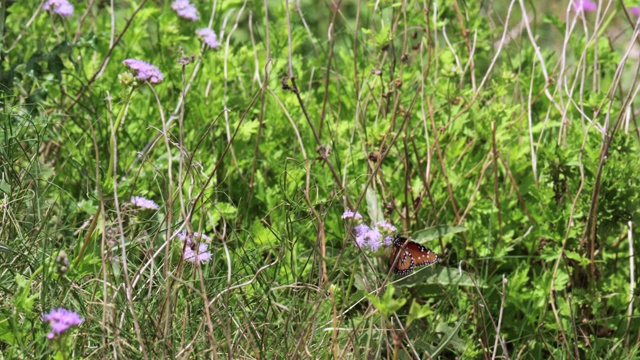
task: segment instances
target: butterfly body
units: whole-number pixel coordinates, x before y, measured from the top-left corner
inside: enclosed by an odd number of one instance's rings
[[[439,261],[438,255],[428,248],[422,245],[403,237],[396,236],[393,243],[391,256],[389,260],[389,265],[393,270],[395,274],[402,275],[407,275],[413,272],[413,268],[417,267],[433,265]]]

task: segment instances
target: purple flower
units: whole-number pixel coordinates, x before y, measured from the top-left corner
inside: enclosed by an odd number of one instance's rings
[[[356,236],[355,241],[357,247],[362,248],[366,246],[367,244],[367,239],[363,236]]]
[[[42,6],[44,10],[51,11],[63,17],[68,17],[72,16],[74,11],[74,7],[66,0],[46,0]]]
[[[204,43],[208,45],[211,49],[215,49],[222,44],[217,40],[217,37],[214,31],[208,28],[204,28],[196,31],[198,37],[202,39]]]
[[[188,238],[186,231],[182,230],[184,231],[178,232],[177,230],[174,232],[180,241],[186,241]]]
[[[144,61],[135,59],[127,59],[123,61],[123,64],[133,70],[139,80],[148,81],[153,84],[159,83],[163,81],[164,77],[163,75],[156,66],[149,64]]]
[[[359,248],[363,248],[367,243],[366,234],[370,231],[369,227],[365,224],[361,224],[354,227],[355,235],[355,240],[356,244]]]
[[[179,16],[192,21],[198,20],[199,18],[196,7],[190,4],[189,0],[175,0],[172,4],[172,9],[176,11]]]
[[[208,245],[205,243],[200,243],[198,247],[198,254],[192,248],[193,244],[189,244],[189,241],[186,247],[185,246],[184,257],[185,260],[194,263],[200,263],[209,261],[211,258],[211,254],[208,250]]]
[[[385,247],[388,247],[392,245],[393,243],[393,237],[391,235],[384,237],[384,243]]]
[[[211,258],[211,254],[208,250],[208,243],[213,240],[207,235],[196,232],[194,232],[192,236],[187,235],[186,230],[181,232],[175,232],[176,235],[180,241],[187,242],[184,251],[183,256],[185,260],[194,263],[201,263],[209,261]],[[193,240],[198,238],[206,242],[199,242],[198,246],[198,250],[197,255],[195,249],[196,245],[196,241]]]
[[[371,250],[376,252],[381,245],[381,234],[378,228],[373,228],[375,229],[370,229],[364,236],[368,241],[368,245]]]
[[[628,8],[630,12],[634,14],[636,17],[640,17],[640,6],[634,6],[629,8]]]
[[[361,220],[362,219],[362,215],[357,212],[354,213],[353,211],[349,210],[348,210],[344,212],[341,218],[344,219],[352,218],[357,220]]]
[[[589,0],[573,0],[573,5],[574,11],[579,12],[583,11],[586,12],[592,12],[597,10],[597,5],[598,4],[593,1]]]
[[[50,323],[51,328],[51,332],[47,333],[47,339],[52,339],[59,335],[63,334],[67,330],[72,326],[76,326],[80,324],[84,321],[79,315],[72,311],[63,308],[53,309],[50,313],[43,315],[42,319],[46,322]]]
[[[140,196],[135,196],[131,198],[131,203],[134,205],[144,209],[148,209],[157,210],[159,209],[159,205],[152,200],[150,200]]]
[[[59,254],[56,258],[56,262],[65,266],[68,266],[68,257],[65,251],[63,250],[61,250]]]
[[[389,223],[385,221],[380,221],[382,222],[378,222],[376,225],[383,230],[388,233],[392,233],[397,231],[396,227]]]
[[[211,237],[210,237],[205,234],[201,234],[198,232],[194,232],[193,237],[197,237],[203,240],[208,243],[210,243],[212,241]]]
[[[208,243],[210,243],[213,239],[205,234],[202,234],[198,232],[194,232],[192,237],[188,236],[186,232],[184,230],[180,232],[175,231],[174,233],[178,238],[181,241],[188,241],[188,245],[192,243],[192,238],[199,238],[203,240]]]
[[[63,274],[67,272],[69,263],[67,253],[63,250],[61,250],[55,260],[55,266],[56,270],[59,274]]]
[[[371,229],[365,224],[361,224],[354,227],[355,235],[357,237],[363,236]]]

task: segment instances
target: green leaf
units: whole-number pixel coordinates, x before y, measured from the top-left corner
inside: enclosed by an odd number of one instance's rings
[[[380,298],[372,294],[367,296],[367,298],[373,305],[383,316],[388,317],[401,308],[406,302],[405,298],[394,299],[393,296],[395,289],[390,283],[387,287],[386,292]]]
[[[0,180],[0,192],[2,192],[6,194],[10,194],[11,192],[11,185],[5,181],[4,180]]]
[[[411,305],[407,322],[407,327],[415,320],[423,318],[429,315],[433,314],[433,310],[431,309],[430,304],[426,304],[422,306],[414,300]]]
[[[590,260],[584,256],[576,252],[567,250],[565,252],[565,256],[568,258],[577,262],[581,265],[579,266],[585,267],[589,265],[590,264]]]
[[[378,201],[376,192],[370,187],[366,191],[366,197],[368,212],[372,223],[376,223],[379,222],[384,221],[384,216],[381,208]]]
[[[464,351],[465,347],[464,343],[457,334],[460,328],[465,321],[465,318],[461,318],[453,327],[450,326],[445,323],[439,323],[436,327],[436,332],[445,334],[442,342],[438,346],[434,352],[429,355],[433,358],[436,358],[438,354],[442,352],[450,344],[460,352]]]
[[[15,277],[16,285],[17,283],[19,289],[17,293],[14,297],[14,305],[16,309],[19,313],[30,314],[33,307],[34,301],[38,298],[38,294],[30,295],[30,288],[31,280],[27,281],[22,275],[18,274]]]
[[[428,242],[440,238],[457,233],[463,232],[467,230],[467,228],[463,226],[438,225],[438,226],[428,228],[418,231],[413,234],[412,238],[415,242],[422,243]]]
[[[450,285],[457,286],[477,286],[481,288],[485,288],[489,286],[481,279],[475,279],[475,285],[471,275],[465,271],[460,269],[441,266],[431,270],[418,269],[413,276],[408,276],[397,283],[398,287],[412,287],[416,285],[435,284],[443,286]]]

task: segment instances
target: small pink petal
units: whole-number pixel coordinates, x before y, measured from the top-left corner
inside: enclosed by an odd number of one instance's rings
[[[574,0],[573,5],[575,11],[578,12],[582,11],[587,12],[592,12],[597,10],[597,3],[593,1],[589,0]]]

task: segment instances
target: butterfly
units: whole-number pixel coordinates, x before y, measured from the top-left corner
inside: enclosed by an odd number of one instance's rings
[[[439,261],[439,256],[428,248],[404,237],[396,236],[393,242],[391,256],[389,260],[389,267],[393,269],[394,273],[400,275],[407,275],[413,272],[414,267],[427,266],[435,264]]]

